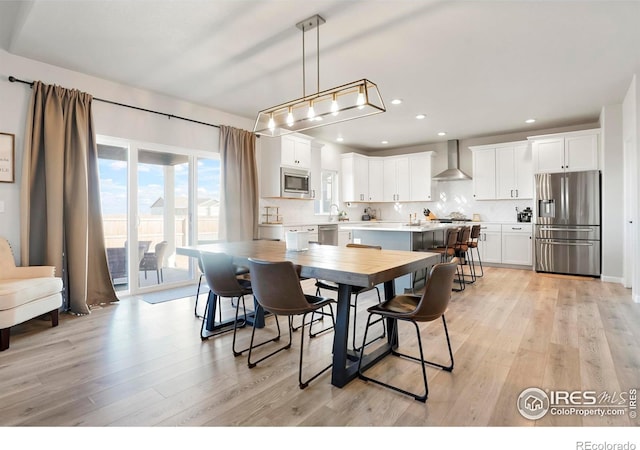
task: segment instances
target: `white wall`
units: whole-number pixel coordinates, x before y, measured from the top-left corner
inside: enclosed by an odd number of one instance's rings
[[[140,89],[131,87],[13,55],[0,49],[0,131],[16,135],[16,182],[12,184],[0,183],[0,201],[5,201],[5,212],[0,214],[0,235],[8,238],[18,259],[20,234],[19,203],[25,124],[31,90],[27,85],[7,82],[9,75],[27,81],[39,80],[48,84],[57,84],[67,88],[75,88],[97,97],[214,124],[222,124],[245,129],[253,129],[253,120],[232,115],[209,108]],[[136,110],[94,101],[93,105],[94,121],[97,134],[120,137],[193,149],[218,151],[218,129]]]
[[[602,248],[602,279],[606,281],[622,283],[623,277],[623,256],[624,242],[620,238],[624,233],[624,213],[621,203],[624,194],[623,179],[623,163],[622,116],[622,104],[603,106],[601,113],[600,120],[602,135],[601,146],[602,196],[602,238],[601,242]]]

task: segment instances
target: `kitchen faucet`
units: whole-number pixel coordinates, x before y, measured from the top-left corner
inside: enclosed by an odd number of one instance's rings
[[[333,215],[332,211],[334,206],[337,212],[338,211],[339,213],[339,208],[337,204],[332,204],[330,205],[329,218],[329,222],[332,222],[333,220]]]

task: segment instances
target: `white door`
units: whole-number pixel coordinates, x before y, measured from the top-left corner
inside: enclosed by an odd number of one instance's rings
[[[532,145],[533,150],[534,168],[535,173],[559,173],[564,171],[564,138],[560,137],[561,138],[543,139],[545,140],[534,141]]]
[[[513,199],[517,197],[516,188],[516,177],[514,157],[514,148],[512,147],[496,148],[495,161],[497,186],[496,191],[496,199]]]

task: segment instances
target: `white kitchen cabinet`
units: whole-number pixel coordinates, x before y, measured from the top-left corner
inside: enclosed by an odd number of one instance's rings
[[[533,176],[531,151],[527,141],[513,142],[469,147],[473,156],[473,195],[475,200],[512,199],[533,199]]]
[[[479,146],[474,147],[469,147],[472,152],[473,174],[473,199],[478,200],[496,199],[496,176],[495,151],[495,147]]]
[[[496,199],[533,199],[533,176],[531,150],[527,141],[503,147],[496,147]]]
[[[259,140],[258,161],[260,188],[260,196],[264,198],[275,197],[281,197],[281,176],[280,172],[282,166],[295,167],[305,170],[312,170],[311,163],[311,146],[312,138],[299,134],[276,137],[264,137]],[[311,181],[313,184],[313,174]]]
[[[433,155],[433,152],[421,152],[423,153],[411,154],[408,157],[409,163],[410,201],[431,201],[432,188],[431,169],[431,159]]]
[[[258,238],[266,240],[283,240],[284,236],[283,225],[258,225]]]
[[[348,153],[341,156],[341,195],[343,202],[369,202],[369,172],[368,157],[354,153]]]
[[[502,255],[501,262],[504,264],[525,265],[532,266],[532,225],[527,223],[502,225]]]
[[[318,242],[318,229],[317,225],[259,225],[258,229],[259,231],[258,235],[259,239],[274,240],[285,240],[286,232],[292,232],[305,231],[309,233],[308,237],[310,242]]]
[[[305,169],[309,169],[311,165],[311,143],[309,139],[294,135],[285,135],[280,137],[281,141],[281,165]]]
[[[478,239],[478,247],[481,257],[482,263],[502,263],[502,231],[501,224],[482,223],[481,228],[480,235]]]
[[[532,144],[534,173],[554,173],[593,170],[598,170],[600,129],[593,129],[566,133],[528,137]]]
[[[368,182],[369,202],[380,202],[384,201],[383,177],[384,175],[384,158],[373,157],[368,159]]]
[[[338,246],[343,247],[345,246],[352,241],[352,235],[351,231],[347,230],[339,230],[338,235]]]
[[[384,193],[383,198],[385,202],[410,201],[409,172],[409,158],[406,156],[400,156],[398,157],[388,157],[384,158],[383,169],[383,187]]]

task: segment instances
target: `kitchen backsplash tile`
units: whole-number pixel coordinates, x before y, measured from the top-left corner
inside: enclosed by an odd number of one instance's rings
[[[522,211],[527,207],[534,209],[533,199],[523,200],[491,200],[477,201],[473,199],[473,185],[471,180],[468,181],[448,181],[434,182],[432,188],[432,198],[439,200],[428,202],[389,203],[352,203],[350,208],[341,203],[340,207],[346,211],[351,221],[359,221],[364,212],[365,207],[370,206],[377,214],[379,219],[387,221],[407,221],[409,214],[416,214],[419,219],[423,218],[423,209],[428,208],[438,217],[446,217],[452,212],[458,212],[463,214],[468,218],[472,218],[474,213],[480,214],[481,220],[485,221],[508,222],[517,220],[516,206]],[[261,198],[259,203],[260,207],[260,214],[264,213],[264,206],[277,206],[285,223],[322,223],[328,220],[328,216],[317,216],[314,212],[314,202],[310,200],[296,200],[271,198],[267,199]],[[260,222],[264,222],[262,216]]]

